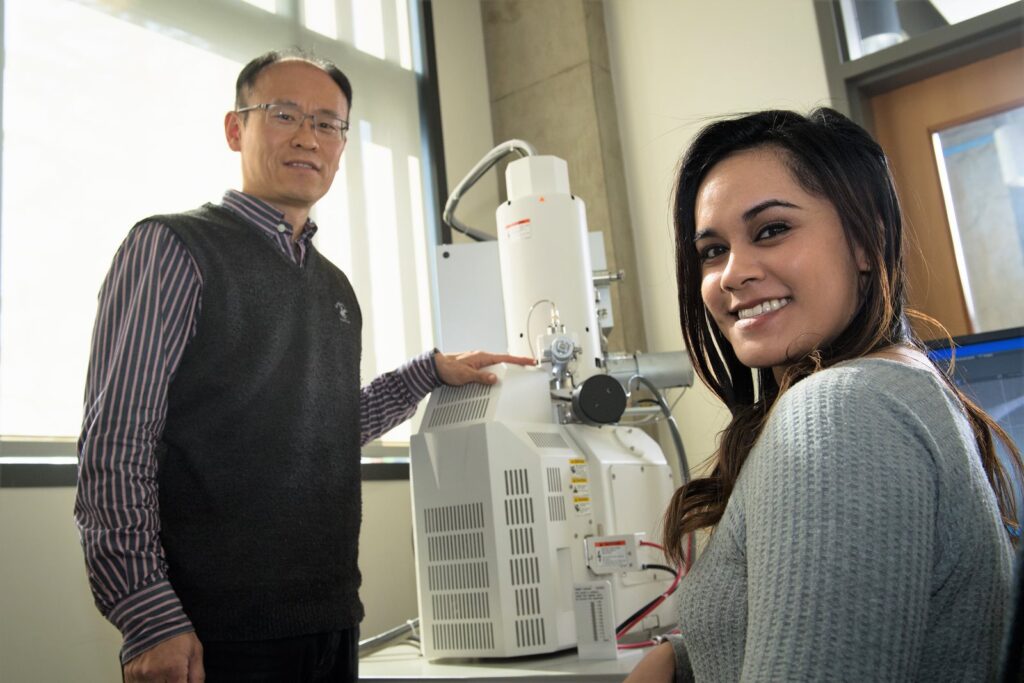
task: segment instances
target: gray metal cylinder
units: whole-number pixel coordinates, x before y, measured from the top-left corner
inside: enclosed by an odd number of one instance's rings
[[[685,350],[675,352],[645,353],[610,355],[605,362],[608,373],[626,387],[631,377],[638,374],[645,377],[660,389],[692,386],[694,375],[692,366]]]

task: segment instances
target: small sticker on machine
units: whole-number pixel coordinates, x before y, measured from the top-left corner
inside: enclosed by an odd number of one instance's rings
[[[621,542],[595,543],[597,563],[606,567],[616,567],[624,569],[628,568],[632,562],[626,547],[626,542]]]
[[[510,223],[505,226],[505,235],[507,239],[514,241],[528,239],[532,236],[532,230],[530,225],[531,219],[528,218]]]

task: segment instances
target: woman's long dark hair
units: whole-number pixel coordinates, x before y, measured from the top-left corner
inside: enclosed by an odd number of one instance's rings
[[[898,344],[924,349],[908,323],[908,316],[936,322],[907,308],[902,215],[885,154],[869,134],[837,111],[820,107],[806,116],[788,111],[765,111],[713,123],[702,129],[682,160],[674,192],[673,217],[676,234],[676,260],[680,317],[686,348],[697,375],[728,407],[732,419],[724,431],[709,474],[677,489],[665,517],[664,544],[671,559],[682,561],[684,534],[718,523],[745,460],[761,432],[774,402],[789,387],[815,371]],[[718,163],[733,153],[756,148],[775,149],[803,189],[834,204],[851,250],[856,244],[864,250],[871,274],[862,281],[860,305],[851,322],[837,338],[793,362],[778,383],[770,367],[753,371],[742,364],[706,309],[701,296],[702,269],[694,243],[696,198],[704,177]],[[1003,430],[944,375],[949,388],[963,403],[979,449],[981,461],[1006,523],[1015,524],[1015,504],[1009,480],[995,452],[993,432],[1005,443],[1018,474],[1022,469],[1020,453]]]

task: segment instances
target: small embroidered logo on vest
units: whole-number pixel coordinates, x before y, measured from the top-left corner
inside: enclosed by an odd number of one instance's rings
[[[334,307],[338,310],[340,320],[347,324],[351,323],[348,317],[348,312],[346,308],[343,303],[339,301],[335,303]]]

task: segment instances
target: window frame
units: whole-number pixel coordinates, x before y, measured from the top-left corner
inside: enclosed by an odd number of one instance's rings
[[[846,32],[841,10],[841,0],[816,0],[814,6],[832,106],[870,130],[874,127],[868,102],[872,96],[1024,45],[1024,0],[991,11],[956,24],[932,30],[890,47],[849,61],[845,38]]]

